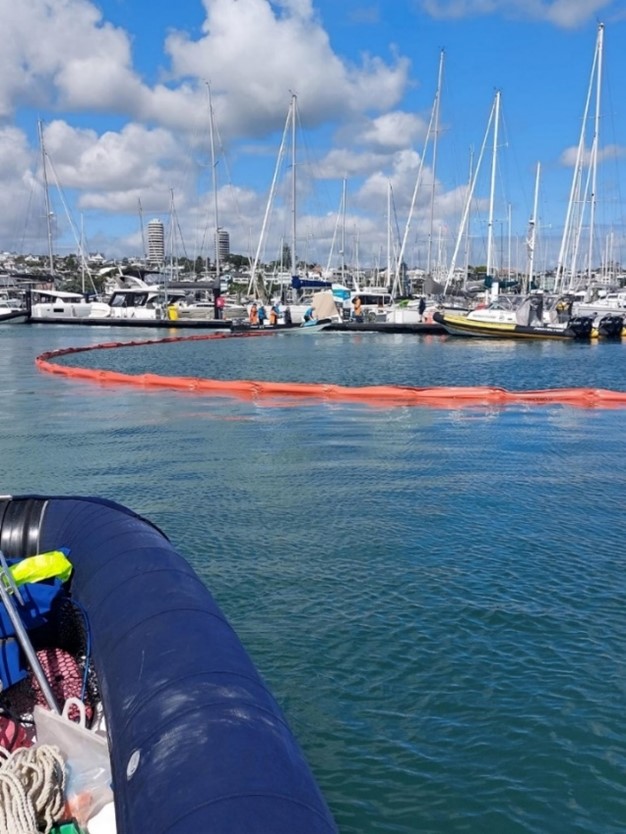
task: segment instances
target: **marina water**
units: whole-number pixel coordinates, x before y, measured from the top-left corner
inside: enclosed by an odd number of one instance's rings
[[[37,371],[33,358],[47,349],[107,341],[155,338],[145,330],[5,325],[0,330],[2,492],[98,495],[122,502],[158,524],[204,579],[286,713],[343,834],[616,833],[626,831],[626,575],[624,570],[626,411],[530,405],[463,409],[395,408],[307,401],[297,405],[73,381]],[[577,386],[626,390],[626,344],[520,343],[372,334],[322,334],[301,338],[284,334],[270,338],[182,342],[79,354],[62,361],[135,373],[367,384],[503,386],[512,390]]]

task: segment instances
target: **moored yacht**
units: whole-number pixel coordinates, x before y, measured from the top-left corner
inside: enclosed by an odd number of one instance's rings
[[[89,317],[91,310],[91,305],[82,294],[78,293],[52,289],[48,290],[32,290],[28,302],[28,316],[30,321],[43,322],[84,319]]]
[[[229,320],[186,319],[179,321],[178,305],[185,301],[184,291],[171,291],[136,279],[133,284],[114,288],[107,300],[88,301],[79,293],[54,290],[32,290],[28,318],[30,323],[45,324],[57,323],[68,324],[156,327],[207,328],[230,328]]]

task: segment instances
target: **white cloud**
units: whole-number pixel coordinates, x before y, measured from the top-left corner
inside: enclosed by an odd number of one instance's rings
[[[385,165],[388,161],[388,155],[372,151],[359,153],[347,148],[336,148],[328,152],[325,156],[316,166],[315,172],[318,179],[337,180],[344,178],[365,176]]]
[[[602,12],[606,14],[619,10],[621,4],[614,0],[420,0],[421,7],[434,17],[456,19],[475,16],[495,14],[535,20],[544,20],[564,28],[572,28],[593,20]]]
[[[94,130],[73,128],[65,122],[58,120],[46,126],[44,132],[46,150],[63,186],[69,188],[117,190],[126,190],[131,181],[138,189],[158,182],[163,189],[171,185],[171,177],[166,179],[166,170],[172,166],[177,168],[176,178],[183,180],[181,146],[168,131],[161,129],[150,130],[142,126],[134,124],[127,125],[119,132],[107,132],[99,136]]]
[[[0,130],[0,178],[5,179],[8,175],[21,177],[28,171],[32,161],[32,154],[28,146],[25,135],[21,131],[14,127],[5,127]]]
[[[0,53],[0,116],[8,116],[18,104],[30,103],[35,106],[61,107],[79,110],[86,107],[93,109],[109,107],[118,94],[127,97],[129,89],[138,89],[138,81],[131,67],[130,41],[127,34],[105,22],[95,5],[85,0],[24,0],[18,4],[10,0],[0,0],[0,12],[3,22],[3,47]]]
[[[365,145],[385,151],[391,151],[410,147],[419,139],[424,139],[427,133],[428,125],[424,120],[414,114],[398,111],[393,111],[375,118],[354,137],[356,141]]]
[[[172,78],[178,81],[190,77],[209,80],[213,90],[216,116],[224,135],[264,136],[269,129],[276,129],[286,114],[291,90],[299,96],[303,121],[312,126],[338,118],[347,118],[369,109],[380,112],[398,102],[406,86],[409,65],[407,59],[397,58],[392,65],[386,65],[380,58],[364,55],[359,66],[346,64],[333,52],[328,35],[319,22],[309,0],[281,3],[282,13],[276,13],[268,0],[205,0],[207,16],[202,37],[196,40],[181,32],[171,34],[166,43],[166,50],[170,56]]]
[[[597,157],[597,163],[599,164],[608,160],[626,157],[626,147],[613,144],[602,147],[598,152]],[[559,160],[560,164],[566,167],[575,167],[578,153],[577,147],[573,146],[564,150]],[[591,149],[586,149],[583,153],[581,161],[583,165],[588,166],[591,161]]]

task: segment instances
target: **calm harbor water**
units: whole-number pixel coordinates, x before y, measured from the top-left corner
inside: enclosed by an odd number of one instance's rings
[[[203,577],[281,704],[344,834],[480,834],[624,833],[626,826],[626,574],[624,570],[626,410],[581,409],[552,405],[445,410],[305,402],[298,406],[79,382],[37,372],[33,358],[47,349],[105,341],[155,338],[147,331],[6,324],[0,328],[2,493],[97,494],[123,503],[157,523]],[[626,390],[626,344],[522,344],[370,334],[321,334],[312,336],[164,344],[78,355],[63,361],[130,372],[364,384],[441,385],[495,385],[513,389],[583,386]]]

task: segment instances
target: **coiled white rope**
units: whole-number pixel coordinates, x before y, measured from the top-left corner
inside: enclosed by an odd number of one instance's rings
[[[64,761],[58,748],[51,745],[41,745],[28,748],[19,748],[11,753],[0,746],[0,834],[48,834],[54,823],[62,820],[64,807],[65,768]]]

